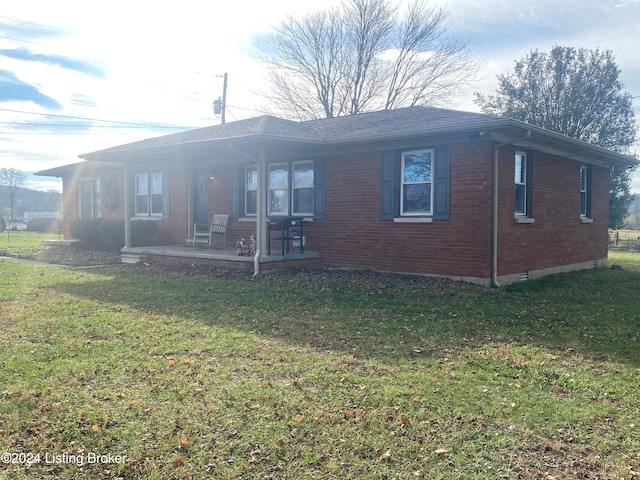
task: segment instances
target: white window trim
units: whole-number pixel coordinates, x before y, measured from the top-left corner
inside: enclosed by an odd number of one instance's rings
[[[244,216],[246,217],[253,218],[257,217],[257,213],[247,213],[247,193],[251,191],[255,191],[257,196],[258,188],[254,189],[249,189],[247,184],[248,176],[248,172],[251,170],[255,170],[257,176],[258,172],[258,165],[252,164],[254,165],[247,165],[245,168],[245,172],[244,179],[245,183],[244,188]],[[257,211],[257,205],[256,208]]]
[[[151,217],[160,218],[168,216],[168,212],[164,212],[165,201],[168,194],[165,182],[168,182],[168,177],[164,171],[151,171],[147,172],[138,172],[134,174],[134,218],[142,218]],[[159,195],[152,192],[152,180],[153,176],[158,174],[162,176],[162,193],[160,194],[162,197],[162,212],[158,213],[153,213],[152,211],[153,195]],[[138,184],[138,177],[145,176],[147,177],[147,194],[137,194]],[[138,196],[146,196],[147,198],[147,212],[137,212],[137,200]]]
[[[434,162],[435,154],[435,149],[420,149],[418,150],[413,150],[401,152],[400,194],[400,218],[405,217],[433,217],[433,212],[434,193],[433,182]],[[430,153],[431,159],[431,180],[428,182],[405,182],[404,178],[405,160],[405,155],[416,154],[418,153]],[[414,184],[425,184],[430,183],[430,210],[427,212],[404,212],[404,186]]]
[[[528,184],[529,180],[528,175],[528,161],[529,161],[527,153],[523,151],[517,150],[514,156],[514,176],[515,174],[515,156],[521,156],[524,160],[523,165],[521,165],[522,170],[523,182],[516,182],[514,177],[514,189],[516,185],[524,187],[523,203],[524,211],[518,211],[514,209],[514,213],[515,217],[527,217],[528,208],[529,206],[527,200]]]
[[[101,179],[97,177],[81,179],[80,182],[80,188],[78,194],[78,218],[101,218],[102,214],[102,190]],[[82,184],[86,182],[91,182],[91,215],[88,217],[82,217]],[[98,188],[96,189],[96,184]],[[97,195],[97,198],[94,196]]]
[[[581,220],[590,220],[589,216],[587,215],[589,202],[589,192],[587,182],[588,170],[585,165],[581,165],[580,168],[580,216]],[[584,209],[584,214],[583,211],[583,202],[582,198],[584,193],[585,198]],[[590,223],[588,222],[582,222],[585,223]]]
[[[290,208],[291,177],[291,173],[289,167],[289,162],[275,162],[267,164],[267,214],[270,216],[277,216],[284,217],[289,216]],[[274,167],[283,167],[287,172],[287,184],[286,191],[287,189],[286,197],[287,199],[286,212],[272,212],[271,207],[271,194],[272,190],[282,190],[278,188],[272,189],[270,184],[271,178],[271,172]]]
[[[291,165],[291,172],[290,177],[291,186],[290,190],[291,196],[291,207],[292,215],[297,217],[302,216],[313,216],[313,212],[298,212],[294,210],[294,193],[296,189],[295,182],[295,169],[296,165],[310,164],[314,176],[314,180],[311,187],[313,193],[315,178],[315,162],[311,159],[303,160],[293,161]],[[309,188],[309,187],[305,187],[305,189]]]

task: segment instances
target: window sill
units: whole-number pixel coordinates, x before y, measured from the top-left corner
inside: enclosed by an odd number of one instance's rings
[[[154,221],[158,222],[163,220],[164,219],[169,218],[165,216],[135,216],[130,218],[131,221]]]
[[[591,218],[581,217],[580,222],[583,223],[593,223],[593,219]]]
[[[535,223],[535,219],[530,217],[514,217],[515,223],[518,224],[531,224]]]
[[[431,223],[433,222],[433,218],[431,217],[397,217],[392,220],[396,223]]]

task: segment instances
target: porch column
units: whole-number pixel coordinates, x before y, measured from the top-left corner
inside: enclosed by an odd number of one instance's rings
[[[267,249],[267,230],[266,226],[267,212],[267,204],[266,200],[267,184],[266,152],[262,148],[259,153],[258,162],[258,175],[257,198],[257,214],[256,225],[257,247],[263,256],[266,255]]]
[[[185,180],[187,183],[186,188],[187,196],[186,200],[187,208],[187,228],[186,239],[193,239],[194,237],[193,227],[194,223],[194,205],[193,207],[194,199],[194,171],[192,170],[186,171]]]
[[[123,182],[124,196],[124,216],[125,244],[125,248],[130,248],[132,244],[131,237],[132,239],[131,230],[131,202],[132,198],[130,174],[130,168],[126,162],[124,165],[124,178]]]

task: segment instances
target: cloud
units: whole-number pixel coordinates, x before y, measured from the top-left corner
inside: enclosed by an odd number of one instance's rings
[[[46,54],[35,53],[25,48],[17,48],[15,49],[4,49],[0,50],[0,55],[17,60],[39,62],[49,65],[59,66],[59,67],[85,74],[103,78],[106,73],[105,68],[98,64],[69,57],[60,55]]]
[[[7,37],[13,37],[25,41],[31,41],[44,39],[64,36],[70,33],[62,28],[25,21],[20,21],[8,18],[4,16],[0,18],[0,32]]]
[[[0,70],[0,90],[3,94],[0,94],[0,102],[10,102],[19,101],[21,102],[30,101],[49,110],[60,110],[64,107],[54,99],[42,93],[34,86],[22,81],[12,72],[5,70]]]

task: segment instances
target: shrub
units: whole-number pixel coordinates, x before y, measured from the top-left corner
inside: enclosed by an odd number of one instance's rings
[[[149,244],[150,238],[157,230],[157,226],[155,222],[145,221],[131,221],[132,236],[131,241],[133,247],[137,247],[144,246]]]
[[[87,249],[113,252],[117,252],[125,245],[124,220],[98,219],[78,219],[71,221],[70,230],[72,237],[81,241],[83,247]],[[152,234],[158,229],[154,222],[140,221],[131,221],[132,246],[137,247],[147,245]]]
[[[58,218],[37,217],[30,220],[27,224],[27,231],[41,232],[50,233],[61,233],[62,229],[62,221]]]
[[[94,219],[75,219],[70,222],[70,232],[72,237],[81,241],[81,247],[92,250],[101,250],[102,247],[98,231],[98,227],[102,220],[103,219],[98,218]]]
[[[103,219],[97,227],[99,237],[102,249],[111,252],[118,252],[125,245],[124,220],[117,220]]]

